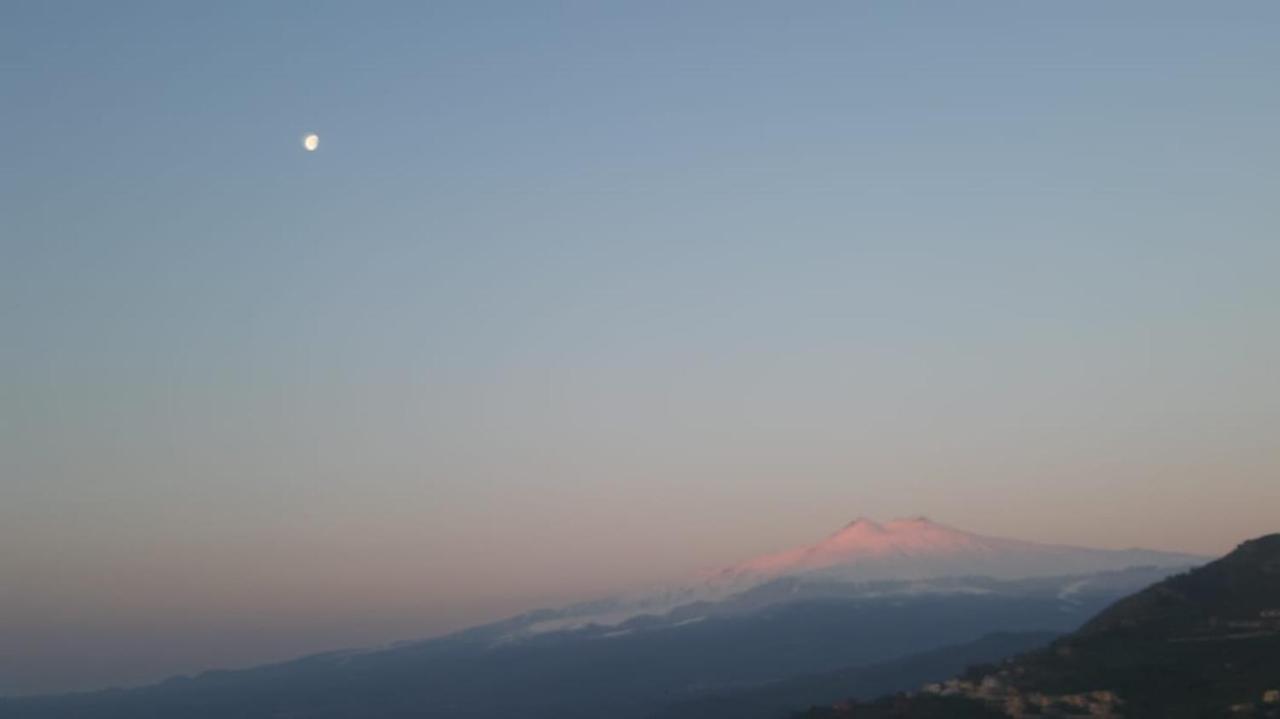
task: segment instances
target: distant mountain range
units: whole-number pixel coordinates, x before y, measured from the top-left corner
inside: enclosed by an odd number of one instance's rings
[[[814,545],[743,562],[664,590],[538,611],[443,637],[375,650],[335,652],[252,669],[210,672],[137,689],[0,701],[0,716],[15,719],[34,717],[120,718],[415,717],[641,718],[664,712],[686,712],[698,702],[734,701],[735,692],[782,690],[799,705],[828,702],[843,676],[864,696],[906,688],[902,683],[944,678],[969,661],[995,659],[1075,628],[1114,600],[1204,560],[1193,556],[1141,550],[1114,551],[1046,545],[970,534],[918,518],[880,524],[861,518]]]
[[[1112,605],[1076,631],[1043,648],[996,665],[976,666],[957,678],[927,686],[917,694],[893,696],[869,703],[852,702],[807,712],[804,717],[838,718],[1003,716],[1008,717],[1099,716],[1122,717],[1280,717],[1280,533],[1243,543],[1226,557],[1184,574],[1168,578]]]

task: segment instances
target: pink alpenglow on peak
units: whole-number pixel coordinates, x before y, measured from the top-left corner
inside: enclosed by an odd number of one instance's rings
[[[719,570],[703,573],[696,581],[603,602],[590,602],[521,628],[522,633],[530,634],[592,625],[613,626],[641,614],[659,616],[679,606],[720,602],[783,579],[790,597],[804,585],[818,591],[843,584],[845,597],[852,586],[870,596],[883,596],[885,592],[958,591],[986,591],[966,586],[969,579],[1021,580],[1035,578],[1069,579],[1071,588],[1083,585],[1080,577],[1139,567],[1181,569],[1203,563],[1203,557],[1139,549],[1111,550],[1055,545],[985,536],[948,527],[920,516],[881,523],[861,517],[816,543],[751,559]],[[687,621],[695,621],[700,615],[693,613]],[[903,585],[886,589],[885,583]]]
[[[708,574],[708,579],[738,581],[792,575],[804,575],[860,581],[934,578],[944,576],[985,576],[997,578],[1016,578],[1114,570],[1143,565],[1161,566],[1186,563],[1199,559],[1181,555],[1140,550],[1119,551],[1055,545],[985,536],[948,527],[921,516],[897,519],[883,524],[867,518],[858,518],[817,543],[758,557]]]
[[[898,519],[882,524],[867,518],[859,518],[815,544],[755,558],[724,570],[731,573],[785,573],[821,569],[835,565],[853,563],[869,559],[926,555],[947,555],[986,551],[998,544],[1009,541],[984,538],[937,524],[924,517]]]

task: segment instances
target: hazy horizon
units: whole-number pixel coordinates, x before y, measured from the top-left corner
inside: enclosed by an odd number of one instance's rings
[[[403,642],[426,639],[535,610],[646,591],[659,591],[685,583],[700,583],[709,572],[779,551],[814,545],[848,525],[875,519],[859,516],[829,532],[811,536],[787,546],[775,546],[754,557],[743,556],[681,574],[632,580],[591,589],[539,595],[471,596],[465,606],[432,606],[429,616],[410,604],[420,591],[410,591],[404,606],[381,607],[376,618],[361,617],[353,622],[350,614],[335,613],[328,625],[317,623],[313,617],[294,620],[292,607],[272,607],[264,611],[234,612],[223,618],[228,623],[205,632],[188,626],[190,607],[157,612],[154,607],[135,612],[117,610],[105,617],[101,629],[111,628],[104,636],[91,637],[84,645],[118,659],[122,656],[142,665],[108,681],[95,677],[85,682],[13,692],[12,696],[142,686],[176,676],[193,676],[209,669],[236,669],[336,650],[375,649]],[[15,647],[40,647],[55,627],[37,623],[12,634]],[[198,644],[199,654],[170,656],[166,653],[194,640]],[[65,670],[66,655],[50,654],[51,665]],[[888,523],[925,518],[920,515],[893,517]],[[92,668],[102,659],[91,655],[88,663]],[[1130,549],[1134,547],[1077,546],[1111,549]],[[265,624],[270,626],[267,636],[260,636]],[[1209,560],[1219,555],[1201,554]]]
[[[972,532],[1052,543],[1221,555],[1246,538],[1280,530],[1280,281],[1280,134],[1280,5],[1165,2],[961,5],[690,3],[313,3],[11,2],[0,11],[0,695],[88,688],[440,633],[528,609],[669,580],[819,539],[856,517],[926,516]]]

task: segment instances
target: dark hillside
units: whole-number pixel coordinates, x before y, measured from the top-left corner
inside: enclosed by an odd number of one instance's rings
[[[1245,542],[1230,554],[1203,567],[1167,579],[1118,602],[1097,615],[1077,631],[1042,649],[996,666],[976,667],[960,678],[927,687],[921,694],[821,710],[808,716],[905,717],[937,716],[938,700],[964,700],[953,708],[978,703],[1012,716],[1068,716],[1074,713],[1135,717],[1208,717],[1227,716],[1280,717],[1280,533]]]

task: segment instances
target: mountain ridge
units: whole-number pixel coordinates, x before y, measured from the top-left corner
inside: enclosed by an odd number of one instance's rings
[[[957,529],[917,514],[883,523],[861,515],[815,543],[758,556],[717,569],[700,572],[690,580],[648,590],[579,602],[556,609],[539,609],[525,614],[530,622],[508,621],[509,639],[548,632],[621,625],[643,615],[664,615],[685,606],[716,604],[781,578],[795,578],[807,585],[943,580],[970,577],[987,577],[1004,580],[1092,575],[1138,567],[1180,568],[1204,563],[1209,557],[1137,548],[1117,550],[1053,544],[984,535]],[[945,591],[945,583],[937,583],[936,591]]]
[[[924,516],[898,518],[882,524],[868,517],[859,517],[815,543],[759,556],[704,574],[709,578],[767,577],[810,572],[839,573],[846,577],[859,572],[868,578],[886,573],[885,562],[968,558],[983,563],[986,571],[996,569],[1007,577],[1072,573],[1063,569],[1063,565],[1083,566],[1092,563],[1107,569],[1117,569],[1148,563],[1158,565],[1208,559],[1194,555],[1137,548],[1114,550],[1045,543],[984,535],[958,529],[935,522]],[[917,567],[914,576],[940,576],[943,571],[956,572],[954,567],[924,571]],[[1017,562],[1031,557],[1054,562],[1032,569],[1029,562]],[[1019,564],[1018,568],[996,566],[1001,559],[1008,564]],[[901,567],[889,567],[886,571],[902,573]]]

